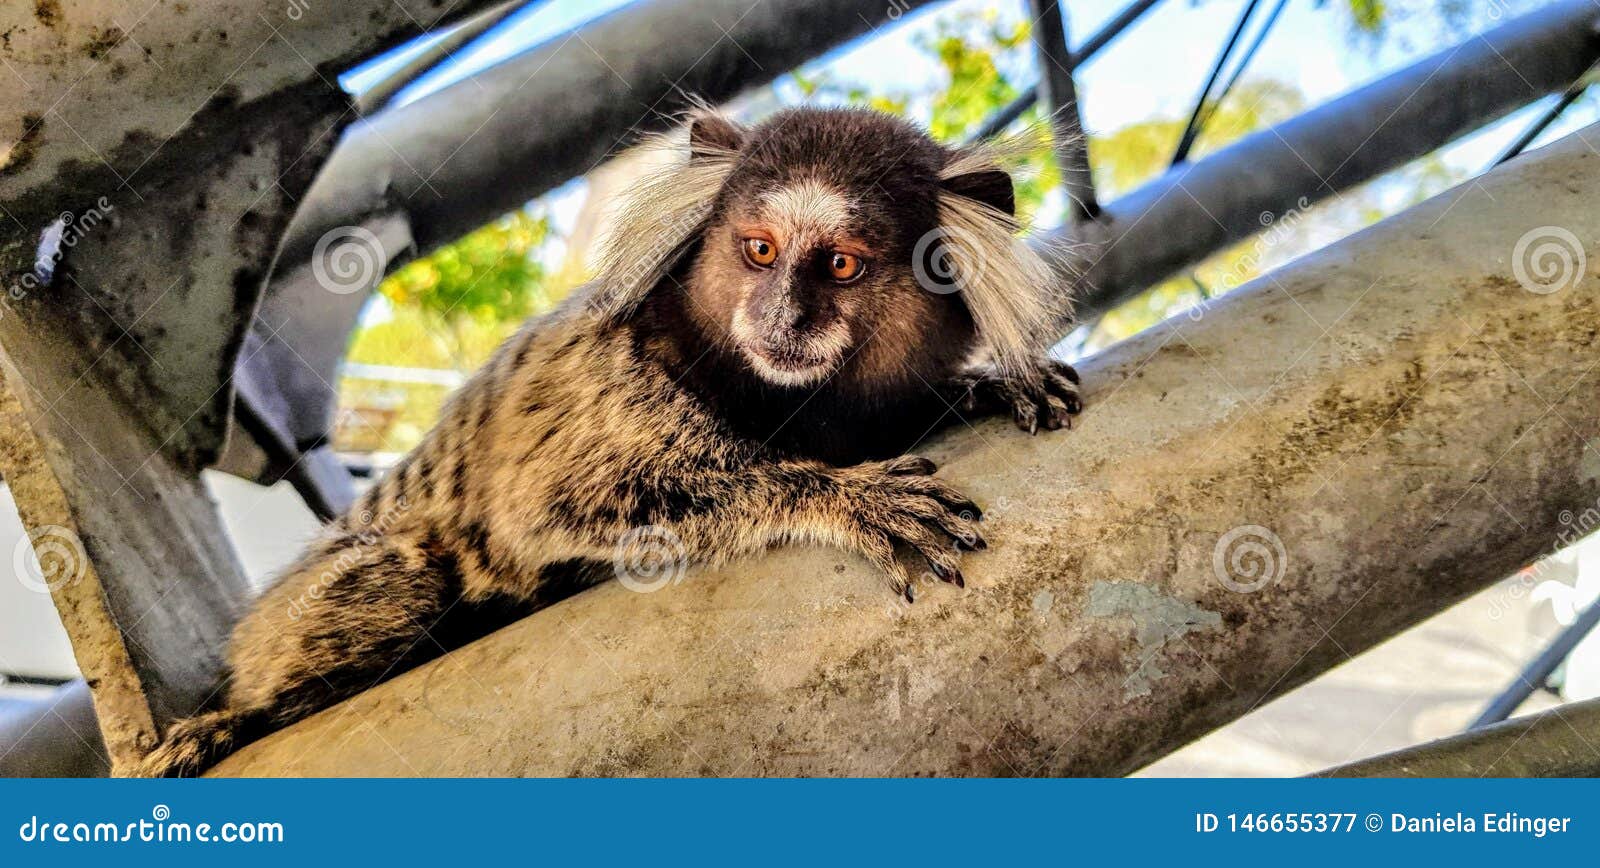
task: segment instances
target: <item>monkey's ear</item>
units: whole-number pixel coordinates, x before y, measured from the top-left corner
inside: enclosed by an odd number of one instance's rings
[[[649,139],[641,146],[663,149],[669,157],[657,168],[635,181],[621,199],[600,248],[598,287],[590,297],[591,308],[613,323],[631,315],[683,258],[704,229],[722,187],[735,166],[746,132],[740,127],[701,104],[684,123]],[[683,157],[683,127],[687,125],[691,152],[687,161]]]
[[[964,173],[943,179],[940,184],[946,192],[973,200],[990,207],[1008,216],[1015,217],[1015,197],[1012,179],[1009,173],[998,169],[990,169]]]
[[[722,156],[739,151],[744,144],[745,132],[741,127],[719,114],[708,112],[694,117],[690,124],[689,135],[691,159]]]

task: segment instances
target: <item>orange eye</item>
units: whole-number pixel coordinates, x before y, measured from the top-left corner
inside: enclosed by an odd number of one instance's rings
[[[746,259],[752,264],[763,268],[771,266],[777,257],[777,250],[775,245],[767,239],[756,237],[750,237],[743,240],[743,248]]]
[[[829,255],[828,262],[829,275],[837,282],[846,283],[854,280],[864,272],[864,265],[860,258],[852,254],[836,251]]]

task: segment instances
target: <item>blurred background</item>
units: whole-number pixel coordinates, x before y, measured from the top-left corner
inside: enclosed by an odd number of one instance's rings
[[[352,340],[340,383],[341,409],[333,445],[358,473],[379,474],[429,429],[446,395],[525,318],[545,310],[589,277],[608,202],[647,168],[641,156],[627,153],[389,276],[371,302]],[[1147,774],[1277,775],[1302,773],[1460,731],[1548,640],[1600,594],[1600,546],[1579,544],[1421,625],[1149,768]],[[1191,152],[1198,155],[1301,112],[1543,3],[1538,0],[1267,0],[1243,32],[1223,93]],[[732,113],[753,119],[794,103],[864,104],[914,119],[944,140],[961,140],[1038,78],[1025,3],[1019,0],[954,0],[911,15],[738,99]],[[1166,170],[1202,85],[1249,0],[1173,0],[1146,16],[1076,72],[1095,185],[1102,199],[1111,200]],[[1153,287],[1063,342],[1069,357],[1089,354],[1485,171],[1503,149],[1557,98],[1551,97],[1410,165],[1318,205],[1279,216],[1273,230],[1213,256],[1185,275]],[[285,483],[268,489],[229,476],[207,475],[247,571],[259,583],[291,559],[317,523]],[[19,581],[0,581],[0,696],[39,692],[77,674],[49,597]],[[553,0],[531,5],[397,97],[406,102],[626,4],[623,0]],[[1067,205],[1051,153],[1043,148],[1027,161],[1018,201],[1025,220],[1042,228],[1061,224]],[[1524,710],[1600,694],[1600,646],[1588,639]],[[0,487],[0,553],[20,577],[30,556],[7,491]],[[427,47],[427,38],[344,75],[344,87],[356,94]],[[1070,33],[1089,34],[1123,7],[1125,0],[1076,0],[1067,4]],[[1539,136],[1536,145],[1597,120],[1600,100],[1592,87]]]

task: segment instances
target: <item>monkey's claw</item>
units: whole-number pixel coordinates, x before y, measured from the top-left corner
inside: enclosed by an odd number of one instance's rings
[[[1020,429],[1035,435],[1041,425],[1049,430],[1072,427],[1072,419],[1084,409],[1078,388],[1079,375],[1069,364],[1050,359],[1039,360],[1034,377],[1005,377],[993,372],[985,372],[968,377],[960,383],[965,389],[961,403],[961,409],[971,412],[1009,412]]]
[[[933,462],[918,456],[906,456],[888,461],[861,465],[845,472],[852,474],[853,489],[849,494],[853,524],[850,534],[858,550],[887,575],[892,589],[909,602],[915,601],[910,574],[896,557],[896,549],[909,550],[925,561],[934,577],[959,587],[966,587],[959,563],[961,552],[986,550],[987,544],[976,527],[983,514],[976,504],[955,488],[931,475],[937,469]]]

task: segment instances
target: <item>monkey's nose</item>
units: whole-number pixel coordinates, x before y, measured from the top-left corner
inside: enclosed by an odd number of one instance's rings
[[[805,309],[801,305],[793,304],[774,305],[767,318],[769,328],[766,340],[770,343],[775,340],[780,341],[784,340],[784,333],[797,330],[805,324],[807,317]]]

